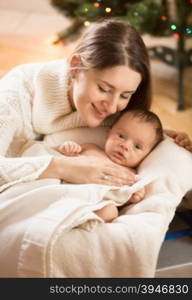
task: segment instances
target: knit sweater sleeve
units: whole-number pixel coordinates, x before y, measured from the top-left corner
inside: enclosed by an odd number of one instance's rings
[[[30,97],[29,92],[24,88],[23,84],[25,75],[21,68],[17,68],[11,72],[2,79],[0,81],[0,151],[0,192],[9,187],[17,183],[25,182],[37,179],[41,173],[45,170],[50,162],[52,157],[48,155],[47,156],[33,157],[9,157],[8,152],[14,139],[18,137],[26,137],[24,134],[26,125],[24,121],[24,115],[30,115],[29,107],[30,107],[29,103],[26,104],[26,112],[21,107],[21,98],[29,101]],[[18,86],[22,86],[22,88],[23,89],[18,89]]]

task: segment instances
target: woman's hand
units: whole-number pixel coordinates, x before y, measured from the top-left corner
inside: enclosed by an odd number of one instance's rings
[[[174,130],[164,130],[165,134],[166,134],[174,139],[174,140],[179,146],[183,147],[189,151],[192,152],[192,142],[186,133],[173,131]]]
[[[119,186],[126,185],[132,185],[137,181],[135,171],[126,167],[118,165],[109,160],[98,157],[87,156],[81,155],[82,156],[70,157],[65,156],[61,157],[53,157],[53,158],[47,169],[43,172],[39,178],[60,178],[66,182],[78,184],[83,184],[94,183],[98,184]]]

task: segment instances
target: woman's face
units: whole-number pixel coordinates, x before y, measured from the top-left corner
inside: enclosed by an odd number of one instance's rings
[[[122,111],[128,104],[133,93],[135,92],[141,81],[141,75],[133,70],[126,66],[117,66],[101,70],[92,69],[88,70],[73,70],[74,74],[74,78],[72,87],[70,92],[70,96],[72,104],[79,113],[81,118],[85,122],[87,126],[92,127],[96,127],[100,125],[104,119],[110,115],[114,114],[118,111]]]

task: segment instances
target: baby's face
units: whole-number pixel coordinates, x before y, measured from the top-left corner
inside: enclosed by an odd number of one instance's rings
[[[156,138],[156,134],[155,130],[154,125],[149,122],[144,121],[139,119],[138,117],[134,117],[128,112],[122,116],[112,128],[109,133],[105,145],[105,151],[109,158],[114,162],[121,165],[129,167],[135,167],[144,159],[154,146]]]

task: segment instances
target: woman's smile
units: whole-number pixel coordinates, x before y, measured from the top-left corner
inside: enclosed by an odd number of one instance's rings
[[[99,110],[98,109],[95,105],[94,103],[90,104],[92,105],[94,112],[95,116],[100,119],[105,119],[107,117],[107,113],[103,112],[102,112]]]

